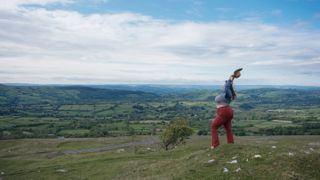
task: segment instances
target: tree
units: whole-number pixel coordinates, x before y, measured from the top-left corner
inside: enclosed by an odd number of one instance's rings
[[[170,123],[160,137],[162,141],[162,144],[167,151],[170,148],[168,147],[173,147],[181,143],[185,143],[185,139],[189,137],[189,136],[193,134],[193,130],[188,126],[188,122],[185,120],[178,120]]]

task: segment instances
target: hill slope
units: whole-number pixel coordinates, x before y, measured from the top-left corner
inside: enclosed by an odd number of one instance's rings
[[[70,155],[63,152],[77,149],[81,149],[105,147],[123,143],[127,144],[133,140],[132,137],[110,138],[80,139],[35,139],[13,140],[2,140],[0,146],[0,164],[1,178],[8,179],[125,179],[308,179],[320,179],[320,136],[290,136],[254,137],[237,137],[236,144],[230,145],[226,145],[224,141],[221,146],[213,151],[209,150],[210,136],[195,136],[188,140],[187,144],[179,146],[175,149],[169,151],[165,151],[159,148],[157,144],[138,145],[134,143],[130,146],[118,149],[110,149],[102,152],[84,153]],[[152,137],[137,136],[134,141],[143,141]],[[255,158],[255,155],[260,155],[262,158]],[[229,172],[224,172],[225,167]],[[207,162],[214,158],[213,162]]]

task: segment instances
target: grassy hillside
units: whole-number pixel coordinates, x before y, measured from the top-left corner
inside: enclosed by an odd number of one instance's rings
[[[74,139],[32,139],[10,140],[1,140],[0,147],[0,178],[5,179],[300,179],[311,180],[320,178],[320,136],[304,136],[236,137],[236,144],[228,145],[224,142],[225,137],[221,137],[222,145],[214,150],[209,150],[210,136],[193,136],[186,144],[169,151],[165,151],[156,143],[149,144],[149,142],[157,142],[157,137],[153,136],[136,136],[138,137],[104,138]],[[136,142],[146,142],[145,144],[131,143]],[[255,155],[260,155],[260,158],[255,158]],[[90,149],[91,153],[84,151]],[[229,172],[224,172],[225,167]],[[95,148],[99,150],[94,152]],[[156,141],[148,141],[151,139]]]

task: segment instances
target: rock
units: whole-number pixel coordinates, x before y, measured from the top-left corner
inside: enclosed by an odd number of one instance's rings
[[[241,168],[238,168],[234,171],[237,172],[241,171]]]
[[[312,142],[307,144],[310,146],[320,146],[320,142]]]
[[[227,163],[233,164],[236,164],[237,162],[237,160],[233,160]]]
[[[212,159],[211,159],[207,162],[210,163],[212,163],[216,160]]]
[[[314,149],[312,148],[308,148],[311,150],[309,151],[314,151]]]
[[[272,146],[272,149],[276,149],[276,146]]]
[[[253,158],[262,158],[262,156],[258,154],[253,156],[255,157]]]
[[[146,149],[149,151],[151,151],[151,148],[149,147]]]
[[[232,156],[232,159],[236,159],[237,157],[238,156],[234,156],[233,158]]]
[[[307,154],[310,154],[310,151],[306,150],[308,151],[304,151],[306,155]]]
[[[2,172],[1,171],[1,175],[4,175],[6,173]]]
[[[224,173],[228,173],[230,171],[228,169],[224,167],[223,171]]]
[[[120,153],[125,151],[125,149],[118,149],[117,152]]]
[[[246,161],[247,162],[250,160],[247,158]]]
[[[289,156],[293,156],[295,154],[291,152],[288,153]]]
[[[64,169],[59,169],[55,171],[57,172],[66,173],[68,171]]]

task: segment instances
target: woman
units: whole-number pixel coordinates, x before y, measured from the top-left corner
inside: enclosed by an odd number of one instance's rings
[[[234,142],[232,130],[232,123],[231,123],[233,116],[233,111],[230,105],[231,101],[235,99],[236,98],[236,94],[233,88],[233,81],[235,78],[239,78],[241,75],[240,70],[241,72],[242,68],[238,68],[240,69],[235,70],[233,75],[231,75],[229,79],[225,81],[224,89],[223,93],[219,94],[215,99],[217,110],[215,119],[212,120],[211,126],[212,140],[211,149],[213,149],[219,145],[218,130],[218,128],[222,125],[223,125],[226,131],[227,135],[227,141],[229,144],[233,144]]]

